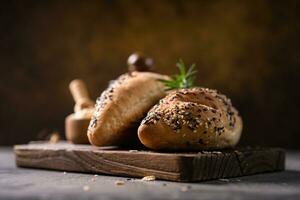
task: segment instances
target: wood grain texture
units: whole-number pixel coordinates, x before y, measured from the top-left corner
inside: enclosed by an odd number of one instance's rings
[[[104,147],[100,148],[89,145],[76,145],[63,142],[58,144],[38,143],[34,143],[26,145],[16,145],[14,149],[16,157],[16,165],[22,167],[39,168],[77,172],[92,173],[99,173],[131,177],[141,177],[149,175],[153,175],[160,179],[184,182],[192,182],[249,175],[266,172],[279,171],[284,170],[285,160],[285,153],[282,149],[274,148],[249,148],[220,151],[207,151],[183,153],[155,152],[140,150],[121,150],[116,147]]]

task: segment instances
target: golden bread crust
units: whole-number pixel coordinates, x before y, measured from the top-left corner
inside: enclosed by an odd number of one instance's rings
[[[182,89],[172,91],[163,99],[149,111],[147,116],[142,122],[138,130],[138,135],[141,142],[147,147],[154,149],[196,150],[207,149],[220,149],[235,146],[239,140],[242,129],[242,120],[237,111],[232,105],[230,100],[224,95],[215,90],[196,87],[198,88]]]

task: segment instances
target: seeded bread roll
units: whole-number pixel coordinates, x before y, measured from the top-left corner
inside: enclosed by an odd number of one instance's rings
[[[160,74],[149,72],[138,72],[134,71],[134,72],[121,75],[117,80],[111,82],[109,86],[101,95],[96,102],[95,110],[88,129],[88,137],[91,144],[99,146],[116,145],[131,145],[138,141],[137,133],[137,129],[142,119],[150,108],[166,95],[164,89],[164,85],[157,79],[167,79],[168,77]]]
[[[138,130],[138,136],[140,140],[146,147],[157,150],[160,149],[183,150],[221,149],[222,148],[233,147],[238,143],[242,129],[242,121],[236,109],[231,104],[230,99],[215,90],[204,88],[193,88],[189,89],[183,89],[172,91],[149,111],[147,116],[142,122]]]

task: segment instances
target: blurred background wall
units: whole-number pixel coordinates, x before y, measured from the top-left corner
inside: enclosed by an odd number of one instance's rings
[[[167,74],[176,73],[175,64],[179,57],[189,64],[196,62],[198,69],[198,85],[217,89],[230,96],[235,106],[239,109],[244,121],[244,129],[241,145],[261,145],[300,148],[299,113],[299,81],[300,65],[299,38],[300,30],[299,1],[244,1],[152,0],[147,1],[137,0],[68,1],[64,0],[56,1],[22,1],[1,1],[0,14],[0,145],[23,143],[38,139],[57,130],[62,136],[64,132],[64,118],[73,111],[74,104],[68,89],[69,82],[75,78],[82,78],[87,84],[93,98],[96,98],[107,85],[108,81],[126,71],[126,59],[133,51],[141,51],[153,57],[158,71]]]

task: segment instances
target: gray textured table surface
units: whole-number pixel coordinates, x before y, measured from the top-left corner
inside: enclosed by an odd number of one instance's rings
[[[139,200],[154,199],[249,199],[300,199],[300,152],[291,152],[287,153],[286,164],[286,171],[282,172],[257,175],[252,176],[196,183],[178,183],[163,181],[158,181],[146,182],[139,179],[128,179],[120,177],[74,173],[67,173],[56,171],[38,170],[32,169],[16,168],[12,148],[0,148],[0,199],[103,199],[135,199]],[[117,185],[116,181],[123,181],[124,185]]]

